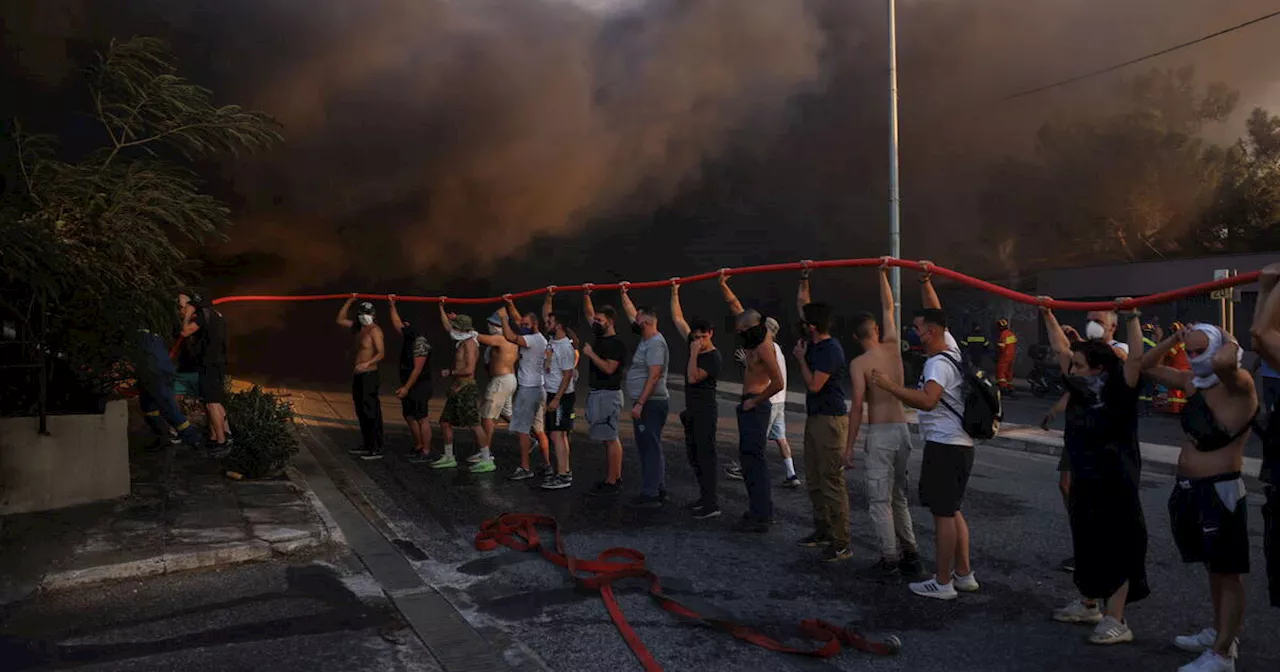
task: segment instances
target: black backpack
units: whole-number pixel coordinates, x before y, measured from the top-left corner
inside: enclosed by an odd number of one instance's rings
[[[972,438],[980,440],[992,439],[998,434],[1002,413],[1002,403],[999,389],[984,371],[971,362],[958,360],[944,352],[937,355],[952,363],[963,376],[961,395],[964,405],[963,412],[958,411],[947,402],[944,396],[939,399],[940,403],[958,417],[965,432]]]

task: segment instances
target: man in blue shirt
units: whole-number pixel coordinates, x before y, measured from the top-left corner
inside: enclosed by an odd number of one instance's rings
[[[820,558],[824,562],[832,563],[850,559],[850,510],[843,466],[848,429],[848,409],[840,372],[845,365],[846,359],[842,346],[830,333],[833,311],[827,304],[809,303],[803,307],[803,335],[792,352],[799,362],[806,390],[806,418],[804,438],[805,480],[813,508],[815,532],[797,542],[804,547],[825,547]]]

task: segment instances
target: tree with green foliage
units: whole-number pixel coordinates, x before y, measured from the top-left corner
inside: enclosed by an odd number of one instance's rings
[[[1258,109],[1250,119],[1247,138],[1228,150],[1203,140],[1202,133],[1208,124],[1224,122],[1235,109],[1239,95],[1220,82],[1199,88],[1190,67],[1174,71],[1158,69],[1130,80],[1120,107],[1110,113],[1050,121],[1041,127],[1031,160],[1011,159],[996,167],[983,200],[984,250],[1003,250],[1023,268],[1054,264],[1060,265],[1184,256],[1248,249],[1266,236],[1275,236],[1276,213],[1280,207],[1280,171],[1276,171],[1280,121]]]
[[[24,338],[66,365],[93,394],[102,395],[115,386],[140,328],[167,334],[174,324],[176,291],[194,279],[184,250],[220,238],[229,224],[229,209],[202,189],[202,181],[190,167],[194,161],[266,149],[281,139],[275,122],[262,113],[213,104],[211,92],[182,78],[165,44],[153,38],[138,37],[110,44],[85,73],[92,115],[102,132],[102,145],[70,157],[52,136],[28,134],[16,119],[6,131],[5,188],[0,207],[0,320],[15,321]]]

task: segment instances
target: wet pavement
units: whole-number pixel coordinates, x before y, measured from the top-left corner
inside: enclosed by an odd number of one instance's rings
[[[743,536],[728,529],[746,507],[742,483],[723,479],[719,488],[725,516],[698,522],[682,514],[679,505],[695,498],[696,487],[685,458],[681,432],[673,414],[666,427],[667,486],[674,502],[661,511],[637,511],[584,496],[604,470],[603,450],[580,434],[573,438],[574,488],[555,492],[540,491],[535,482],[511,483],[503,477],[516,464],[515,438],[500,430],[494,448],[500,467],[497,473],[476,476],[457,470],[437,471],[405,460],[409,440],[393,398],[384,399],[389,449],[385,460],[366,462],[338,456],[367,483],[365,495],[382,514],[416,570],[447,597],[487,638],[512,637],[556,670],[640,670],[595,593],[577,589],[566,573],[536,555],[503,550],[480,554],[470,545],[477,526],[500,512],[542,513],[558,518],[570,553],[589,558],[608,547],[625,546],[642,550],[670,593],[698,611],[732,618],[781,637],[792,635],[801,619],[816,618],[848,625],[871,636],[896,635],[904,642],[901,655],[886,659],[849,651],[828,662],[771,653],[670,615],[651,603],[638,583],[618,591],[629,621],[661,665],[670,670],[982,670],[1175,669],[1192,658],[1169,645],[1171,637],[1206,625],[1211,613],[1204,570],[1180,563],[1169,533],[1165,507],[1172,478],[1161,474],[1145,474],[1142,493],[1150,535],[1148,562],[1153,595],[1128,612],[1136,642],[1102,649],[1085,643],[1088,628],[1052,623],[1049,612],[1074,597],[1070,575],[1057,570],[1060,560],[1071,553],[1067,520],[1057,488],[1056,457],[980,447],[965,507],[973,532],[973,562],[982,591],[945,604],[912,596],[901,581],[877,582],[860,571],[877,559],[859,469],[850,473],[854,561],[823,567],[812,550],[795,546],[794,540],[809,532],[810,509],[805,491],[776,488],[777,525],[767,535]],[[1248,578],[1249,610],[1238,670],[1280,670],[1280,609],[1266,608],[1258,493],[1250,494],[1254,574]],[[310,428],[337,452],[358,442],[349,395],[338,388],[330,392],[293,389],[291,399]],[[731,401],[721,403],[721,460],[729,460],[736,449]],[[633,495],[638,470],[629,424],[624,422],[625,478]],[[923,555],[933,554],[932,524],[924,510],[912,507]],[[803,417],[792,412],[789,426],[793,447],[800,448]],[[468,432],[460,432],[456,447],[463,458],[474,449]],[[781,481],[781,465],[774,458],[772,481]],[[671,408],[680,409],[684,401],[675,393]]]

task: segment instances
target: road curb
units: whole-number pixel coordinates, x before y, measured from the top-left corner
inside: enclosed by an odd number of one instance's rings
[[[154,556],[131,561],[64,570],[50,573],[41,581],[41,588],[51,592],[106,581],[146,577],[223,565],[237,564],[268,559],[273,553],[272,545],[264,541],[255,540],[206,545],[199,548],[183,551],[167,552]]]

